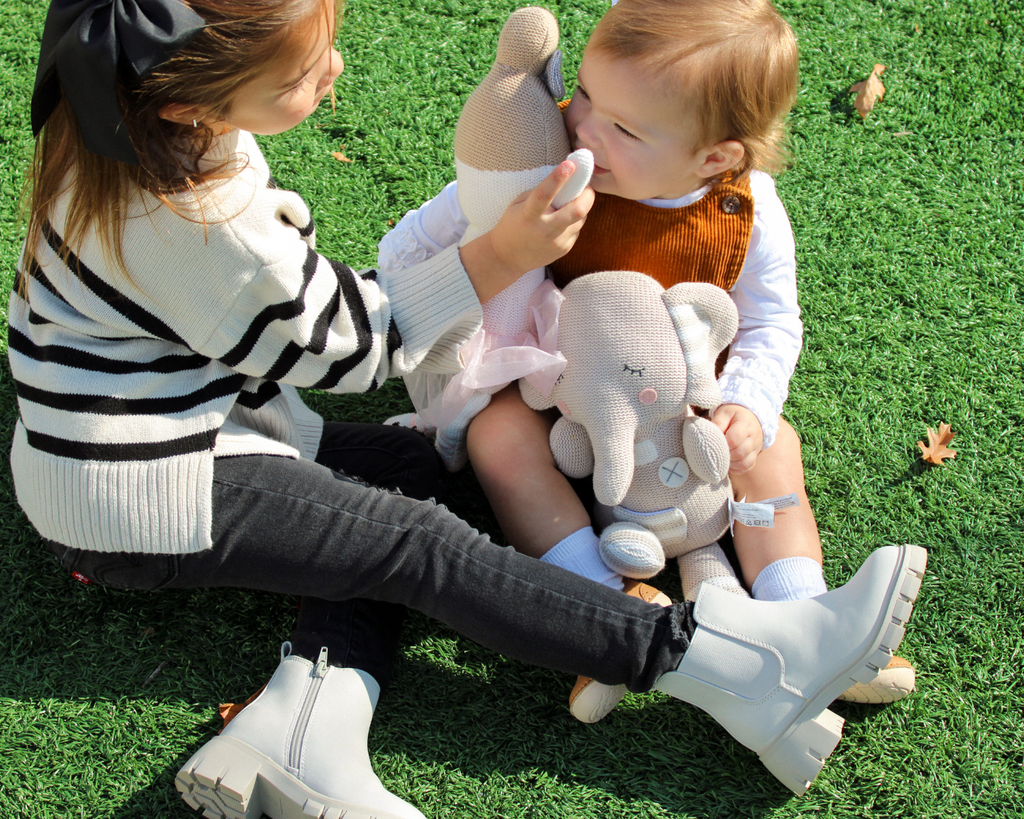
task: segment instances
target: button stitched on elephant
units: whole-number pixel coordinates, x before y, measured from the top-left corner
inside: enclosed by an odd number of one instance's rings
[[[679,457],[673,457],[663,462],[659,469],[659,477],[661,481],[666,487],[675,488],[682,486],[689,477],[689,468],[685,460]]]

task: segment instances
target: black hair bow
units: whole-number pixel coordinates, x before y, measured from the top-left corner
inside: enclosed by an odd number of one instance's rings
[[[32,131],[36,136],[56,107],[61,87],[70,101],[83,136],[85,147],[92,152],[129,164],[138,164],[138,158],[123,123],[115,82],[119,66],[139,78],[165,61],[192,39],[204,27],[204,19],[179,0],[51,0],[45,24],[31,110]]]

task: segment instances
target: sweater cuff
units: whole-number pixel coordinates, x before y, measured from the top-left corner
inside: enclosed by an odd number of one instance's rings
[[[463,369],[457,352],[482,326],[482,308],[462,263],[458,248],[452,246],[421,263],[390,276],[382,277],[391,307],[393,319],[401,336],[401,357],[395,356],[395,374],[405,374],[420,366],[435,372],[456,372]]]

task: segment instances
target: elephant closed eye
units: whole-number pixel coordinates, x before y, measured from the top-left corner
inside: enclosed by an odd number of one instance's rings
[[[637,368],[631,367],[628,363],[623,365],[623,372],[628,372],[634,375],[642,377],[645,369],[645,367],[641,367]]]

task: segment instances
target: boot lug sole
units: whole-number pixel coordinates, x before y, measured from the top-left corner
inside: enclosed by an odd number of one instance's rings
[[[202,811],[206,819],[258,819],[265,814],[273,819],[403,819],[389,812],[352,804],[316,793],[267,757],[246,744],[232,737],[217,736],[208,742],[181,768],[175,779],[175,786],[190,807]]]
[[[927,551],[919,546],[904,544],[898,577],[894,576],[896,587],[890,596],[880,633],[872,642],[872,647],[851,670],[826,687],[803,708],[793,724],[780,738],[759,752],[760,760],[777,778],[797,795],[801,795],[808,789],[839,741],[845,720],[826,708],[854,683],[869,682],[877,676],[879,670],[887,666],[904,635],[906,626],[919,592],[927,564]]]

